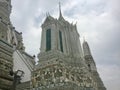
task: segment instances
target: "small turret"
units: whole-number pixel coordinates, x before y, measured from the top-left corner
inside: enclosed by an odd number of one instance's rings
[[[83,55],[87,65],[90,71],[96,71],[96,66],[93,58],[88,44],[87,41],[86,42],[84,38],[83,47]]]
[[[61,8],[61,3],[59,1],[59,20],[64,20],[64,19],[62,15]]]
[[[91,52],[88,44],[87,41],[86,42],[84,38],[83,47],[84,56],[91,55]]]

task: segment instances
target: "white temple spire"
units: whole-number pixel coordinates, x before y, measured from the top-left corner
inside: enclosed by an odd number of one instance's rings
[[[59,17],[62,17],[61,8],[61,3],[59,1]]]
[[[61,8],[61,3],[59,1],[59,20],[64,19],[62,15]]]

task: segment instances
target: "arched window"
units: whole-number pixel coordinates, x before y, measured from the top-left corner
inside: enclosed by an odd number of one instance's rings
[[[62,33],[63,32],[59,31],[59,35],[60,45],[60,49],[63,53],[63,48],[62,37]]]
[[[48,29],[46,32],[46,51],[52,50],[51,49],[51,29]]]

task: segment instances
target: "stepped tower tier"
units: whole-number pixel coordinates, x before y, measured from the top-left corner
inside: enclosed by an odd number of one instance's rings
[[[42,25],[42,33],[41,46],[40,51],[41,51],[39,55],[38,54],[38,58],[41,58],[41,54],[44,54],[49,52],[56,51],[62,53],[67,56],[70,56],[78,58],[82,57],[82,53],[81,44],[79,40],[80,35],[78,34],[76,24],[72,25],[74,24],[71,24],[63,18],[61,11],[61,9],[60,7],[59,11],[60,9],[59,14],[60,12],[59,17],[58,19],[54,19],[52,16],[48,15],[45,20],[43,24]]]
[[[32,85],[33,90],[39,89],[40,90],[96,90],[96,84],[92,78],[92,77],[86,64],[84,61],[81,45],[79,38],[80,37],[77,31],[77,29],[76,25],[71,24],[63,18],[61,11],[61,7],[60,10],[60,15],[58,19],[56,19],[49,15],[46,18],[43,24],[42,25],[42,29],[41,46],[40,51],[41,51],[38,55],[39,60],[38,65],[36,65],[34,72],[33,70],[32,81]]]

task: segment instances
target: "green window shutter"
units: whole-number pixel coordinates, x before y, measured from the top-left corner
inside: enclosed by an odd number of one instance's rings
[[[62,33],[63,32],[59,31],[59,35],[60,45],[60,49],[63,53],[63,48],[62,37]]]
[[[51,29],[48,29],[46,32],[46,51],[52,50],[51,49]]]

